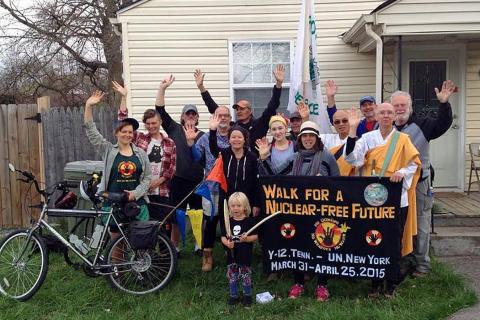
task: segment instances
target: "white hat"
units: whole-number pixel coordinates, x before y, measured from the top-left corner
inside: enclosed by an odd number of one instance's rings
[[[320,130],[318,126],[315,122],[311,121],[305,121],[301,126],[299,136],[303,135],[301,134],[309,133],[314,134],[319,137],[320,135]]]

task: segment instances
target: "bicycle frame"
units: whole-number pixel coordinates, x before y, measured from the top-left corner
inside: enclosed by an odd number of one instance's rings
[[[107,213],[108,215],[105,225],[108,226],[113,219],[114,224],[119,227],[120,233],[124,237],[128,247],[131,249],[131,247],[126,236],[121,227],[122,225],[117,220],[113,214],[113,206],[110,211],[100,212],[96,210],[57,209],[48,208],[47,203],[43,203],[42,210],[39,218],[29,230],[27,240],[24,247],[21,252],[21,253],[15,262],[16,263],[22,258],[32,234],[39,229],[45,228],[50,232],[68,248],[71,250],[89,266],[101,268],[112,266],[110,265],[96,265],[103,250],[103,245],[99,245],[96,250],[93,261],[89,260],[87,256],[82,253],[45,220],[45,216],[49,213],[56,213],[60,214],[73,213],[78,215],[82,215],[87,217],[96,218],[102,214]],[[101,235],[100,244],[104,243],[105,237],[109,229],[105,227]],[[130,265],[133,263],[122,263],[117,266],[123,266]]]

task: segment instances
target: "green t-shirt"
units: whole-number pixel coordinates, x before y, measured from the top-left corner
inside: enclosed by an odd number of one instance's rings
[[[124,190],[131,191],[135,189],[140,183],[140,178],[143,171],[142,165],[138,157],[134,154],[130,156],[125,156],[119,153],[118,153],[112,165],[109,179],[107,189],[110,192],[123,192]],[[137,205],[142,205],[146,204],[144,199],[142,198],[137,201]]]

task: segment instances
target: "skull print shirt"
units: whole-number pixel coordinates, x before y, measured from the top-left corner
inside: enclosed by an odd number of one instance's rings
[[[232,239],[235,243],[233,250],[226,249],[227,251],[227,265],[234,263],[239,265],[250,266],[252,262],[252,257],[253,243],[240,242],[240,236],[249,230],[255,225],[255,221],[252,217],[248,217],[241,220],[236,220],[230,217],[230,224]],[[222,227],[222,236],[226,237],[225,227]],[[251,235],[257,234],[256,230],[249,234]]]

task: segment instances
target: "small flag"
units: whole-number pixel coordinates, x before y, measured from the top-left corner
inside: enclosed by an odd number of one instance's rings
[[[181,235],[183,247],[185,247],[186,227],[186,215],[185,211],[178,209],[176,211],[176,218],[178,227]]]
[[[192,232],[194,236],[196,242],[199,247],[202,247],[202,233],[203,215],[203,211],[202,209],[192,210],[194,209],[186,211],[189,217],[192,229]]]
[[[331,127],[327,111],[323,101],[320,79],[320,72],[317,53],[315,15],[314,0],[302,0],[302,6],[299,27],[297,34],[296,49],[293,67],[291,70],[291,83],[289,93],[288,111],[291,113],[297,111],[297,105],[302,99],[308,105],[310,112],[310,119],[319,125],[321,133],[331,133]]]
[[[220,154],[213,167],[209,174],[207,176],[205,180],[207,181],[211,181],[219,183],[220,187],[226,192],[227,192],[227,182],[223,169],[223,160],[221,154]]]
[[[210,202],[211,206],[210,215],[210,219],[213,219],[213,217],[215,213],[215,208],[214,204],[208,184],[205,181],[199,185],[196,189],[194,193],[204,198],[208,201]]]

